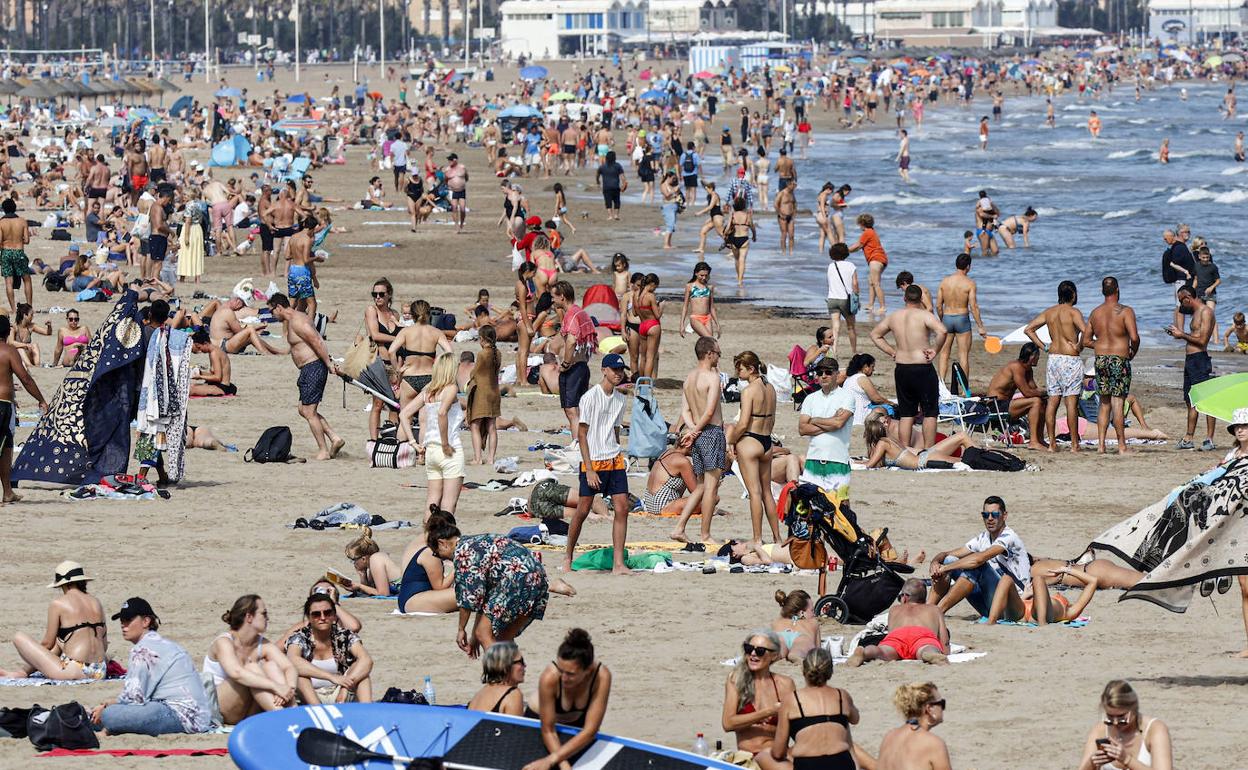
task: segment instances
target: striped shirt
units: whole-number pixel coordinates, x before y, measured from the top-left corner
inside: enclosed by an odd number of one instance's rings
[[[609,396],[603,389],[601,383],[590,386],[579,402],[579,423],[588,426],[587,441],[591,461],[611,460],[620,455],[622,451],[614,429],[621,424],[627,398],[618,390],[614,390]]]

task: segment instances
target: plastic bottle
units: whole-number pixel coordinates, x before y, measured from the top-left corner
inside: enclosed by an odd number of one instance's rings
[[[692,753],[701,756],[709,756],[709,750],[708,745],[702,732],[698,732],[692,748]]]
[[[426,700],[429,705],[435,705],[436,703],[435,689],[430,676],[426,676],[424,682],[424,688],[423,693]]]

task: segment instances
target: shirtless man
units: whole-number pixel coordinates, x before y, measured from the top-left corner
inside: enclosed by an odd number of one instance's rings
[[[904,292],[905,306],[884,318],[871,332],[872,343],[896,362],[894,373],[897,398],[897,415],[899,419],[900,442],[904,448],[910,446],[913,426],[917,415],[922,410],[922,423],[923,445],[916,449],[920,451],[934,446],[939,399],[939,377],[932,363],[938,349],[943,347],[947,333],[940,320],[921,305],[921,289],[913,283]],[[888,344],[884,338],[890,331],[894,337],[895,347]]]
[[[178,147],[176,140],[170,139],[167,144],[167,148],[166,171],[170,181],[176,184],[180,184],[184,175],[186,167],[185,159]]]
[[[275,246],[274,252],[276,256],[288,259],[287,251],[289,247],[288,241],[298,230],[298,212],[291,194],[288,189],[282,189],[269,211],[273,242]],[[277,269],[274,263],[274,271]]]
[[[467,168],[458,162],[458,154],[452,153],[447,156],[448,164],[444,170],[448,188],[451,192],[452,215],[457,227],[457,234],[462,233],[466,220],[467,183],[469,179],[469,174]]]
[[[111,172],[103,154],[97,154],[93,164],[87,172],[84,183],[86,198],[91,199],[104,199],[108,191]]]
[[[1072,281],[1062,281],[1058,286],[1058,302],[1034,318],[1025,328],[1026,335],[1038,347],[1045,348],[1037,333],[1038,328],[1047,325],[1051,341],[1047,348],[1046,387],[1049,398],[1045,415],[1047,433],[1050,437],[1049,452],[1057,452],[1055,424],[1058,406],[1063,400],[1066,405],[1067,423],[1077,435],[1079,412],[1078,404],[1082,389],[1084,366],[1080,354],[1084,346],[1083,337],[1087,330],[1082,314],[1074,307],[1077,302],[1077,289]],[[1072,435],[1071,452],[1080,452],[1078,436]]]
[[[161,142],[157,141],[148,149],[146,154],[150,170],[149,178],[152,184],[159,184],[168,180],[166,169],[167,157],[167,151],[165,147]]]
[[[309,216],[302,221],[300,229],[289,238],[286,258],[288,262],[287,278],[289,297],[294,303],[294,307],[312,319],[316,316],[317,301],[315,291],[320,287],[311,246],[314,232],[317,225],[315,217]]]
[[[30,230],[26,219],[17,215],[16,201],[12,197],[4,199],[2,206],[3,215],[0,219],[0,274],[3,278],[7,298],[11,312],[16,313],[14,282],[20,279],[23,287],[25,302],[33,306],[33,290],[29,260],[25,252],[25,247],[30,241]]]
[[[905,129],[900,129],[900,139],[898,152],[895,159],[898,163],[899,174],[904,182],[909,183],[910,181],[909,171],[910,163],[910,140],[908,133]]]
[[[270,297],[267,304],[275,317],[282,321],[292,360],[299,370],[297,383],[300,396],[299,414],[307,421],[319,450],[316,459],[325,460],[334,458],[345,444],[344,440],[334,433],[327,420],[319,414],[318,407],[323,397],[328,374],[338,372],[319,334],[312,325],[308,316],[292,308],[287,297],[279,292]]]
[[[1089,334],[1085,335],[1084,346],[1094,349],[1097,391],[1100,397],[1097,425],[1098,453],[1105,453],[1105,441],[1111,417],[1118,443],[1119,455],[1131,454],[1126,442],[1125,427],[1125,402],[1130,393],[1132,375],[1131,361],[1140,347],[1140,341],[1133,309],[1119,302],[1119,285],[1116,277],[1108,276],[1102,280],[1103,303],[1091,312],[1088,319]]]
[[[12,427],[15,423],[16,415],[13,380],[16,375],[26,392],[35,399],[41,413],[46,413],[48,405],[38,386],[28,372],[18,350],[8,342],[11,328],[9,317],[0,314],[0,485],[3,495],[0,505],[18,501],[22,498],[14,493],[11,484],[11,477],[14,437]]]
[[[190,392],[191,396],[209,397],[232,396],[237,395],[237,387],[231,383],[231,366],[228,355],[218,345],[213,343],[207,331],[200,328],[192,334],[192,349],[194,353],[209,355],[209,367],[207,371],[201,368],[197,374],[193,374],[191,379],[199,381],[191,386]]]
[[[701,543],[711,542],[710,528],[718,498],[718,489],[727,461],[727,448],[723,425],[720,381],[718,367],[721,353],[718,341],[710,337],[699,337],[694,348],[697,363],[687,376],[682,387],[682,403],[681,420],[695,438],[689,454],[698,483],[697,490],[691,490],[683,511],[670,538],[682,542],[688,542],[685,532],[687,522],[697,507],[701,514]]]
[[[165,207],[172,203],[173,193],[171,188],[162,186],[157,191],[155,200],[150,204],[148,211],[151,232],[148,241],[148,252],[143,273],[144,278],[158,280],[167,255],[172,230],[169,226]]]
[[[212,344],[226,353],[233,354],[240,354],[250,345],[267,355],[279,355],[285,352],[270,346],[259,333],[256,327],[242,324],[238,317],[238,312],[247,306],[242,299],[236,296],[230,298],[226,304],[218,306],[211,316],[208,331]]]
[[[796,207],[795,191],[797,187],[797,182],[791,182],[777,192],[774,202],[780,233],[780,249],[781,253],[793,254]]]
[[[976,329],[981,337],[986,335],[977,301],[977,284],[968,274],[972,263],[972,256],[964,252],[955,258],[955,271],[941,280],[937,294],[935,311],[948,333],[939,354],[938,370],[942,381],[947,380],[950,368],[950,356],[955,338],[958,346],[959,362],[969,381],[969,367],[971,336],[971,321],[973,316]]]
[[[266,184],[261,186],[260,192],[256,206],[257,216],[259,223],[259,231],[262,247],[260,262],[263,276],[268,277],[276,275],[276,261],[274,251],[273,220],[274,201],[272,199],[270,186]]]
[[[1178,449],[1195,449],[1193,441],[1199,413],[1191,404],[1190,392],[1192,387],[1213,377],[1212,361],[1207,351],[1209,341],[1216,323],[1214,312],[1196,293],[1192,287],[1185,285],[1178,289],[1179,313],[1191,316],[1189,331],[1185,333],[1180,326],[1172,325],[1166,328],[1166,333],[1175,338],[1185,340],[1185,352],[1183,392],[1188,409],[1185,437],[1177,445]],[[1216,419],[1206,415],[1207,436],[1200,447],[1201,451],[1209,451],[1215,449],[1213,438]]]
[[[1043,418],[1046,396],[1034,382],[1034,367],[1039,363],[1040,347],[1030,342],[1023,345],[1016,360],[1008,363],[997,372],[990,381],[987,393],[988,397],[994,399],[994,413],[1001,415],[1008,415],[1008,419],[1016,419],[1026,413],[1031,436],[1027,447],[1038,450],[1048,448],[1044,441],[1044,425]],[[1022,392],[1022,397],[1014,398],[1015,392]]]
[[[559,156],[560,142],[560,132],[553,121],[543,129],[542,146],[542,165],[545,171],[544,178],[551,178],[554,165]]]
[[[794,162],[788,155],[786,149],[780,148],[775,166],[775,171],[778,178],[778,191],[782,191],[791,186],[795,186],[797,181],[797,174]]]
[[[137,205],[139,197],[147,187],[149,182],[149,166],[145,151],[145,142],[139,139],[132,144],[124,157],[130,184],[130,206]]]
[[[926,663],[943,665],[948,663],[949,635],[944,619],[944,613],[935,604],[927,604],[927,587],[921,579],[911,578],[904,582],[896,604],[888,611],[888,635],[876,645],[858,646],[845,662],[849,667],[857,667],[868,661],[920,660]]]
[[[575,164],[579,134],[577,127],[570,122],[560,135],[561,165],[565,175],[569,175],[572,171]]]

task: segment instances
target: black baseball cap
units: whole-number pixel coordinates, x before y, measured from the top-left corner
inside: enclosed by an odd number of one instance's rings
[[[142,616],[157,617],[151,605],[144,599],[140,597],[132,597],[123,602],[120,611],[112,616],[111,619],[127,622],[135,617]]]

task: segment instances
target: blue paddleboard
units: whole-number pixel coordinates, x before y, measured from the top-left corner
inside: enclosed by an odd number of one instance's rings
[[[310,770],[313,766],[297,758],[296,739],[304,728],[315,727],[341,734],[375,752],[408,757],[440,757],[455,766],[489,770],[520,770],[529,762],[547,755],[540,736],[540,721],[450,707],[378,703],[328,705],[292,708],[255,715],[241,722],[230,735],[228,746],[231,758],[241,770]],[[577,770],[740,770],[733,765],[658,745],[599,733],[597,739],[573,766]],[[368,762],[368,770],[384,768],[404,769],[402,763]],[[560,734],[576,735],[577,729],[559,726]],[[366,770],[361,765],[350,765],[355,770]]]

